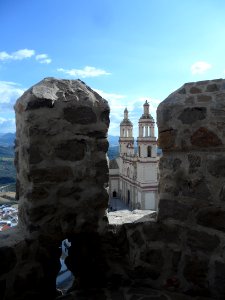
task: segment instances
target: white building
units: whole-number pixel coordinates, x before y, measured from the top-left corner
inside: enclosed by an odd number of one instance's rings
[[[128,110],[124,109],[124,118],[120,125],[120,134],[119,145],[120,143],[119,157],[110,161],[109,170],[109,189],[110,197],[118,197],[124,201],[131,209],[144,209],[157,210],[158,205],[157,201],[158,179],[158,163],[156,139],[154,130],[155,122],[149,112],[149,105],[146,99],[144,106],[144,112],[139,121],[139,135],[137,139],[137,153],[135,153],[133,131],[133,125],[128,116]]]

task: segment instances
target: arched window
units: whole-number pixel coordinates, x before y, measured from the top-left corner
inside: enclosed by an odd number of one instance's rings
[[[151,146],[148,146],[147,149],[147,157],[151,157],[151,150],[152,150]]]
[[[140,146],[138,147],[139,153],[139,157],[141,157],[141,147]]]
[[[117,197],[117,195],[116,191],[113,191],[113,198]]]
[[[130,170],[128,166],[127,171],[127,176],[129,179],[130,175]]]

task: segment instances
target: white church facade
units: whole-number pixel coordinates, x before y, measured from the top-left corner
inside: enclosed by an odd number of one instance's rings
[[[109,193],[111,198],[117,197],[124,201],[131,209],[139,209],[146,210],[144,209],[157,210],[158,204],[158,164],[159,158],[157,155],[157,143],[155,135],[155,123],[153,118],[149,112],[149,104],[146,99],[144,106],[144,111],[139,121],[139,134],[137,140],[137,153],[135,153],[133,130],[133,125],[128,116],[128,110],[124,109],[124,118],[120,125],[119,153],[119,157],[110,161],[109,168]]]

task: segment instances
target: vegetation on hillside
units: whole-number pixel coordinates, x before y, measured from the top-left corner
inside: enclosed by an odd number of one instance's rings
[[[107,153],[110,160],[114,159],[119,156],[119,146],[112,146],[111,148],[110,146]]]
[[[4,157],[0,156],[0,186],[3,185],[9,184],[11,183],[15,183],[16,179],[16,173],[14,165],[14,158],[12,157]]]

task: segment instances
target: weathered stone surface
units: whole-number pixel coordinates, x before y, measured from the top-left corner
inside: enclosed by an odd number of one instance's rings
[[[222,187],[219,194],[219,199],[224,202],[225,200],[225,185],[223,186]]]
[[[131,275],[133,278],[142,279],[142,280],[148,278],[146,279],[150,279],[155,280],[159,278],[160,274],[160,270],[156,268],[152,267],[151,266],[147,267],[142,264],[134,268],[134,270]]]
[[[96,115],[95,114],[91,108],[87,107],[71,108],[70,107],[64,109],[64,118],[69,122],[73,124],[89,125],[91,123],[96,123],[97,119]]]
[[[203,231],[191,230],[189,230],[187,234],[187,245],[192,249],[190,250],[195,251],[199,250],[205,253],[212,253],[212,251],[216,249],[220,243],[220,241],[218,237],[214,235],[210,235],[207,233]]]
[[[100,138],[97,142],[97,150],[100,151],[107,152],[108,150],[109,144],[107,140],[103,139],[101,140]]]
[[[173,158],[168,158],[170,159],[163,157],[160,158],[159,167],[160,169],[164,169],[163,168],[171,170],[176,171],[178,170],[182,162],[180,159],[176,158],[175,159]]]
[[[209,84],[206,89],[206,92],[213,92],[218,91],[218,85],[214,83],[215,84]]]
[[[189,154],[188,153],[189,169],[189,173],[193,173],[197,171],[196,170],[201,166],[201,157],[197,155]]]
[[[215,297],[216,295],[216,298],[221,299],[225,298],[225,275],[224,277],[225,271],[225,266],[224,262],[219,261],[215,261],[215,277],[213,285],[212,283],[213,293]]]
[[[60,167],[54,167],[50,169],[34,169],[34,168],[30,171],[29,176],[30,181],[38,184],[45,182],[53,183],[57,183],[69,180],[70,179],[72,179],[73,174],[71,168],[66,166],[64,167]]]
[[[69,249],[69,256],[67,257],[65,262],[67,266],[73,273],[78,283],[78,288],[99,287],[104,287],[106,283],[105,272],[106,266],[103,257],[99,235],[95,233],[88,232],[86,233],[82,233],[75,235],[71,239],[71,246]]]
[[[159,137],[158,141],[159,147],[165,150],[168,150],[175,147],[176,131],[177,130],[172,129],[168,129],[168,130],[160,132],[159,133]]]
[[[195,131],[191,137],[191,144],[198,147],[213,147],[217,146],[222,145],[222,143],[219,137],[213,132],[204,127],[200,127],[199,129]]]
[[[26,195],[27,199],[30,201],[41,201],[43,199],[47,198],[49,195],[49,186],[43,185],[45,186],[39,185],[41,186],[35,186],[35,188],[30,191],[29,190],[27,194]]]
[[[56,146],[55,153],[56,157],[57,157],[63,160],[76,161],[81,160],[84,158],[86,150],[86,142],[83,140],[70,140],[72,141],[67,141]]]
[[[199,94],[197,97],[197,101],[200,102],[208,102],[213,99],[212,98],[212,97],[208,95],[203,94]]]
[[[192,94],[198,94],[202,92],[200,88],[194,86],[190,88],[189,92]]]
[[[160,224],[160,225],[153,222],[145,222],[143,225],[142,229],[147,241],[153,242],[156,241],[162,241],[168,243],[179,243],[180,239],[180,227],[176,226],[177,225],[170,224],[164,225],[166,224]]]
[[[180,94],[186,94],[186,89],[184,88],[186,87],[182,88],[177,92]]]
[[[176,250],[172,250],[172,266],[173,272],[177,273],[176,272],[178,271],[179,267],[179,265],[181,258],[182,253],[181,250],[175,249]]]
[[[157,118],[158,122],[165,122],[165,123],[169,121],[170,119],[171,121],[172,115],[171,111],[169,108],[166,110],[158,111],[157,114]]]
[[[70,197],[70,196],[74,197],[74,199],[78,200],[80,199],[80,195],[83,190],[80,186],[75,186],[71,187],[62,187],[59,191],[58,189],[57,196],[62,197]]]
[[[34,224],[33,225],[38,222],[38,223],[46,216],[55,216],[57,211],[55,206],[51,205],[47,205],[49,204],[45,205],[44,205],[36,207],[33,208],[28,211],[28,217],[30,222]]]
[[[100,120],[105,123],[107,124],[105,125],[109,126],[110,122],[109,115],[109,110],[105,110],[107,111],[103,111],[100,116]]]
[[[108,183],[108,178],[109,174],[107,161],[106,160],[102,161],[104,160],[100,161],[95,164],[96,172],[96,181],[100,184]]]
[[[206,108],[204,107],[194,107],[192,108],[185,108],[181,114],[179,115],[178,119],[182,121],[183,124],[191,124],[197,121],[202,120],[206,118]]]
[[[188,178],[186,180],[181,177],[182,178],[177,178],[177,187],[176,194],[174,195],[178,195],[178,194],[185,197],[190,197],[195,198],[200,200],[201,199],[206,202],[209,198],[210,199],[211,194],[205,180],[202,178],[195,180],[197,179],[192,180]],[[178,176],[181,175],[183,174],[178,174]],[[175,178],[177,177],[176,175]]]
[[[135,210],[131,211],[127,210],[117,210],[119,211],[109,212],[108,215],[109,224],[118,225],[136,223],[143,223],[143,227],[146,223],[150,224],[149,223],[153,224],[156,217],[156,215],[155,211],[149,210]]]
[[[107,152],[108,144],[106,139],[109,122],[109,106],[105,100],[79,80],[59,80],[52,78],[46,78],[23,94],[15,106],[18,130],[17,131],[16,160],[18,183],[20,182],[19,200],[19,219],[21,231],[23,235],[21,244],[16,243],[20,236],[11,236],[11,234],[0,234],[1,243],[0,252],[1,259],[0,263],[1,287],[0,298],[4,293],[7,300],[17,300],[40,299],[44,295],[49,299],[55,298],[56,292],[56,277],[60,267],[60,253],[59,249],[62,239],[84,232],[90,236],[84,241],[79,240],[80,245],[76,245],[75,260],[82,262],[82,266],[80,270],[81,286],[85,286],[86,280],[95,284],[105,280],[106,267],[100,267],[103,257],[99,251],[100,239],[95,238],[106,229],[107,224],[106,209],[108,205],[108,195],[106,189],[108,178]],[[123,244],[119,238],[119,245]],[[127,249],[120,252],[127,253]],[[86,249],[90,250],[86,254]]]
[[[178,201],[164,199],[160,199],[159,206],[158,220],[169,219],[174,219],[182,221],[185,221],[188,217],[188,216],[191,211],[192,206],[187,204],[187,203],[178,202]]]
[[[208,260],[193,255],[192,257],[187,255],[185,258],[185,263],[184,272],[183,274],[186,279],[187,280],[193,283],[193,284],[202,288],[207,288],[208,285],[207,281],[208,267]]]
[[[175,223],[179,229],[177,233],[177,238],[174,243],[170,233],[165,230],[165,235],[153,228],[144,226],[143,233],[149,236],[148,242],[153,246],[160,245],[164,250],[163,254],[167,257],[167,261],[170,265],[169,270],[174,273],[171,278],[179,277],[179,289],[185,287],[185,293],[194,296],[212,296],[216,295],[216,299],[224,299],[224,291],[222,287],[217,294],[213,286],[216,272],[213,266],[213,258],[223,257],[224,248],[225,216],[224,204],[225,198],[224,179],[225,175],[224,140],[225,93],[224,92],[225,80],[214,80],[186,84],[161,102],[157,110],[159,133],[160,138],[160,131],[167,133],[171,128],[177,132],[170,148],[164,148],[164,144],[159,144],[164,151],[159,166],[160,173],[158,222],[165,225],[168,230],[168,224]],[[218,278],[220,285],[224,285],[222,278],[222,266]],[[173,162],[177,158],[182,162],[173,167]],[[167,246],[167,256],[165,252],[165,246],[161,246],[164,240]],[[168,109],[170,113],[170,118],[164,118]],[[167,282],[168,277],[163,280]],[[160,277],[162,281],[162,272]]]
[[[33,145],[28,149],[27,150],[29,159],[29,163],[31,164],[35,164],[40,163],[43,159],[40,153],[40,149],[37,145]]]
[[[132,239],[135,244],[137,244],[137,246],[141,247],[144,243],[144,241],[142,237],[140,232],[138,231],[134,231],[131,236]]]
[[[1,246],[0,249],[0,276],[4,274],[5,273],[9,272],[15,265],[17,261],[15,252],[13,248],[6,246]]]
[[[28,103],[26,110],[32,110],[46,107],[47,108],[53,108],[54,104],[54,101],[50,99],[38,99],[36,98],[32,100]]]
[[[216,156],[212,155],[208,157],[207,169],[209,173],[213,176],[217,178],[224,177],[225,177],[225,157],[221,156],[223,155]]]
[[[67,262],[76,276],[75,287],[84,287],[86,291],[76,291],[70,296],[80,299],[115,299],[142,300],[152,299],[171,300],[192,299],[188,296],[168,292],[178,291],[195,296],[200,295],[196,300],[203,299],[202,295],[212,296],[218,299],[224,299],[224,252],[225,236],[224,183],[225,171],[223,155],[225,80],[218,80],[186,84],[160,104],[159,113],[159,141],[163,149],[163,157],[160,163],[159,211],[157,220],[143,217],[141,221],[121,221],[107,224],[106,210],[108,199],[106,188],[108,183],[108,169],[105,152],[109,146],[105,138],[107,134],[109,108],[104,99],[89,88],[81,81],[57,80],[50,78],[30,89],[16,104],[18,130],[17,135],[18,142],[16,146],[18,179],[20,180],[20,226],[26,233],[26,247],[20,244],[15,247],[16,262],[11,266],[8,262],[3,265],[3,272],[0,283],[0,299],[5,292],[8,300],[26,300],[43,298],[41,291],[47,289],[48,300],[55,297],[55,278],[59,268],[59,246],[62,239],[67,238],[73,240]],[[2,244],[12,243],[19,237],[0,233]],[[112,289],[99,292],[94,288],[108,284]],[[142,285],[158,288],[153,291],[140,290]],[[135,286],[139,289],[127,289],[124,285]],[[6,260],[10,260],[12,255],[6,256]],[[87,291],[86,287],[94,287]]]
[[[0,280],[0,299],[4,299],[4,297],[6,289],[6,280]]]
[[[146,248],[144,252],[142,252],[140,258],[145,262],[146,262],[158,270],[160,270],[162,267],[164,263],[164,259],[162,254],[161,249],[150,249]]]
[[[199,212],[197,216],[197,220],[198,224],[221,231],[225,232],[225,211],[222,209],[214,207],[208,207]]]

